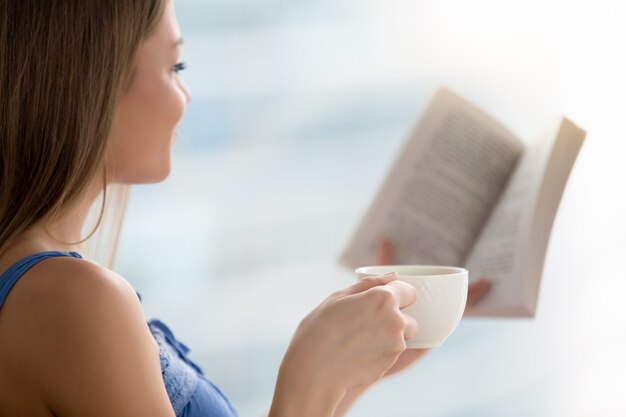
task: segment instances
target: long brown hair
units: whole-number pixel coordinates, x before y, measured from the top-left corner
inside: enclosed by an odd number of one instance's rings
[[[103,201],[107,193],[105,155],[118,99],[132,76],[133,62],[141,41],[150,35],[163,13],[167,0],[21,0],[0,2],[0,257],[16,237],[38,223],[57,218],[82,201],[94,179],[105,177]],[[105,207],[103,202],[96,226],[100,223]]]

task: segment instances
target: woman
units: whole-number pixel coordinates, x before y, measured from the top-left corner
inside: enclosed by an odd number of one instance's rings
[[[228,400],[187,356],[188,350],[161,321],[145,322],[137,293],[121,276],[82,255],[81,233],[90,207],[101,194],[106,202],[107,186],[160,182],[170,173],[170,155],[176,128],[191,97],[179,75],[185,64],[178,62],[182,40],[171,0],[32,1],[24,0],[0,2],[0,44],[3,53],[0,68],[0,369],[0,416],[232,416],[237,414]],[[415,334],[418,324],[399,310],[415,300],[414,289],[390,276],[370,278],[330,295],[300,323],[281,364],[269,416],[340,416],[365,389],[383,376],[402,370],[424,353],[405,349],[405,339]],[[471,301],[485,290],[473,287]]]

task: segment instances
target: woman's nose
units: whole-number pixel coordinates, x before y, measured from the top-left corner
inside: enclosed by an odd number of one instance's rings
[[[186,101],[188,104],[191,100],[191,94],[189,89],[183,80],[179,80],[179,84],[185,96]]]

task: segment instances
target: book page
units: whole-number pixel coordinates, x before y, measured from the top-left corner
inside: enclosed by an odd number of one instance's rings
[[[556,133],[550,137],[529,147],[519,164],[505,192],[469,256],[465,266],[470,270],[471,280],[483,276],[492,281],[492,290],[471,313],[474,315],[534,317],[545,254],[552,226],[566,182],[586,133],[564,117]]]
[[[340,264],[350,268],[375,264],[377,246],[380,239],[387,239],[394,248],[394,256],[398,264],[418,263],[423,264],[460,265],[465,259],[507,183],[523,150],[523,144],[510,132],[474,106],[445,89],[441,89],[435,96],[399,154],[368,211],[341,257]]]

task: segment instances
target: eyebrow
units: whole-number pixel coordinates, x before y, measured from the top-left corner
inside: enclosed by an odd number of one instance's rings
[[[174,48],[179,47],[177,46],[183,45],[184,41],[185,40],[181,37],[182,38],[178,38],[173,45]]]

